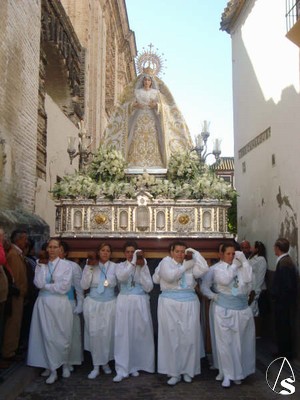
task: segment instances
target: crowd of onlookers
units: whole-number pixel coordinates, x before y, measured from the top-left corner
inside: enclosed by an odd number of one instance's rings
[[[42,376],[46,376],[46,383],[51,384],[57,380],[57,369],[62,367],[62,378],[68,378],[76,365],[83,363],[83,350],[90,351],[93,368],[87,377],[94,380],[100,373],[100,367],[105,374],[110,374],[113,360],[116,374],[112,381],[119,382],[131,375],[137,377],[140,371],[153,373],[155,369],[155,347],[149,295],[155,284],[160,285],[157,313],[158,325],[157,372],[168,375],[168,385],[175,385],[182,379],[188,383],[201,372],[201,358],[205,355],[200,318],[200,302],[195,290],[196,286],[200,287],[200,292],[209,299],[209,322],[212,352],[212,366],[219,371],[216,380],[222,381],[222,387],[229,387],[231,383],[240,384],[243,379],[255,371],[255,339],[261,336],[261,318],[270,311],[270,298],[273,304],[278,351],[274,356],[284,356],[291,359],[295,356],[292,337],[297,297],[297,269],[289,254],[289,241],[281,237],[274,243],[274,252],[278,258],[272,283],[267,292],[265,278],[268,267],[265,246],[261,241],[255,241],[253,247],[246,239],[240,243],[226,242],[220,245],[218,262],[210,267],[199,251],[188,247],[184,242],[176,241],[170,246],[169,254],[163,258],[151,276],[144,254],[133,240],[125,243],[124,250],[124,262],[116,263],[111,260],[112,248],[108,243],[100,243],[96,252],[88,254],[84,267],[68,259],[68,244],[56,238],[51,239],[43,246],[37,260],[33,241],[24,230],[13,230],[9,241],[5,236],[4,230],[0,227],[0,340],[1,368],[6,368],[13,361],[27,357],[27,365],[43,368]]]
[[[13,231],[9,241],[5,236],[4,230],[0,227],[0,339],[1,366],[9,365],[11,361],[17,360],[22,357],[22,353],[26,350],[28,341],[31,317],[33,308],[38,292],[37,288],[33,284],[36,262],[34,251],[34,243],[32,239],[28,238],[27,232],[22,230],[17,230]]]

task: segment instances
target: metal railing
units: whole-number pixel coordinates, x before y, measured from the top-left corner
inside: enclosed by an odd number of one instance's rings
[[[286,0],[286,23],[287,33],[292,28],[300,17],[300,0]]]

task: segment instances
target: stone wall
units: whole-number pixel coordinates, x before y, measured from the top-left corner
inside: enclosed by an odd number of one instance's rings
[[[36,174],[37,123],[40,47],[41,11],[41,2],[37,0],[31,2],[2,0],[0,16],[0,74],[1,78],[0,93],[0,139],[1,143],[0,170],[0,208],[22,208],[31,213],[34,209]]]
[[[83,0],[79,1],[69,0],[62,0],[63,5],[73,25],[75,31],[82,45],[86,49],[85,66],[85,119],[88,132],[93,136],[93,149],[97,148],[100,142],[101,135],[106,127],[108,118],[121,93],[126,85],[136,77],[134,62],[136,54],[135,34],[130,29],[127,14],[125,0]]]

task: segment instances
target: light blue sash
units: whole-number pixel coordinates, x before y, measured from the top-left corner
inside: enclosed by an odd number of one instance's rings
[[[48,290],[44,289],[41,289],[38,296],[44,297],[48,296],[52,296],[65,297],[67,296],[67,294],[53,293]]]
[[[144,290],[143,289],[142,285],[139,284],[135,282],[135,286],[128,285],[128,283],[121,283],[120,288],[120,294],[129,295],[144,295],[146,294]]]
[[[71,301],[75,300],[74,289],[75,289],[74,286],[71,286],[71,289],[68,291],[67,295],[69,300]]]
[[[160,297],[172,299],[180,302],[184,302],[193,301],[197,299],[197,296],[194,290],[188,289],[186,290],[164,290],[160,295]]]
[[[227,309],[238,310],[242,310],[248,308],[248,299],[246,295],[240,294],[236,296],[227,294],[219,293],[217,299],[216,304],[222,307]]]
[[[99,293],[98,288],[99,287],[92,287],[90,290],[89,294],[88,296],[92,298],[94,300],[101,302],[107,302],[112,300],[116,298],[115,292],[113,287],[105,287],[103,293]]]

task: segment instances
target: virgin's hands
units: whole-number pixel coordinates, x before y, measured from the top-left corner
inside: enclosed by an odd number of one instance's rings
[[[133,108],[143,109],[144,107],[144,105],[140,103],[136,102],[133,104]]]
[[[151,109],[155,109],[157,106],[157,102],[153,100],[151,100],[149,104],[149,106]]]

